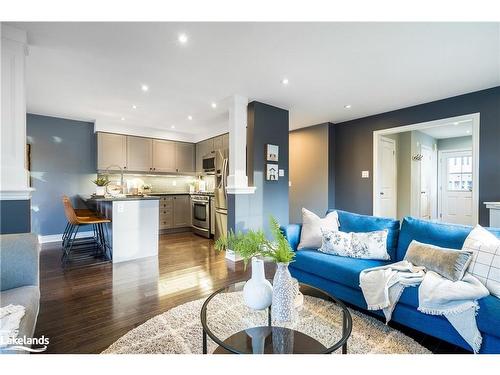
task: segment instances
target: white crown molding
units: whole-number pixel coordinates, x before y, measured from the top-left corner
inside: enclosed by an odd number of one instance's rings
[[[24,30],[19,29],[5,24],[6,23],[1,23],[1,37],[7,39],[23,44],[27,44],[27,32]]]
[[[38,235],[39,243],[43,244],[46,243],[62,242],[62,234],[57,234],[53,235],[44,235],[46,236]],[[78,239],[83,238],[90,237],[94,236],[92,231],[87,231],[85,232],[81,232],[77,233],[76,238]]]
[[[5,200],[30,200],[31,198],[32,192],[36,189],[30,188],[26,189],[12,190],[4,190],[0,191],[0,200],[4,201]]]

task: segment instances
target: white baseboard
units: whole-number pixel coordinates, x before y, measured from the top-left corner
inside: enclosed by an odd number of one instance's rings
[[[57,234],[53,235],[44,235],[46,236],[38,235],[39,243],[43,244],[46,243],[61,242],[62,240],[62,234]],[[84,231],[86,232],[81,232],[77,233],[76,238],[79,238],[90,237],[94,235],[93,231]]]

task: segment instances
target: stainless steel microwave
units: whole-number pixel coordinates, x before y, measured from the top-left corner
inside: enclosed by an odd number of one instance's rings
[[[209,174],[215,174],[216,172],[216,153],[214,152],[215,153],[210,153],[204,156],[202,162],[202,164],[203,172]]]

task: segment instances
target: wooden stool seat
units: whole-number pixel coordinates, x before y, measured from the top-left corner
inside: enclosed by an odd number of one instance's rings
[[[78,224],[83,225],[98,224],[109,223],[112,221],[111,220],[104,218],[96,216],[92,217],[77,217],[78,223]]]
[[[76,215],[80,217],[86,217],[93,216],[97,216],[97,214],[95,211],[88,209],[74,209]]]

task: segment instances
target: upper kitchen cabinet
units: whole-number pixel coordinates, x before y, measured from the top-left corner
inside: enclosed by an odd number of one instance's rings
[[[175,154],[176,172],[191,173],[195,172],[195,148],[194,144],[189,143],[175,142]]]
[[[153,163],[152,164],[153,155],[152,148],[153,150],[152,139],[148,138],[139,137],[131,136],[127,136],[127,170],[134,171],[151,171]]]
[[[213,150],[215,151],[224,149],[223,148],[223,136],[219,136],[214,138],[213,139]]]
[[[200,142],[196,144],[196,172],[200,172],[199,173],[203,172],[203,158],[214,151],[214,145],[213,138],[212,138]]]
[[[116,134],[98,132],[97,135],[98,150],[97,161],[97,169],[100,170],[111,169],[109,170],[127,169],[127,136]]]
[[[159,172],[176,172],[176,143],[171,141],[153,139],[153,170]]]
[[[226,153],[228,153],[229,147],[229,133],[227,133],[222,135],[222,149],[226,150]]]

